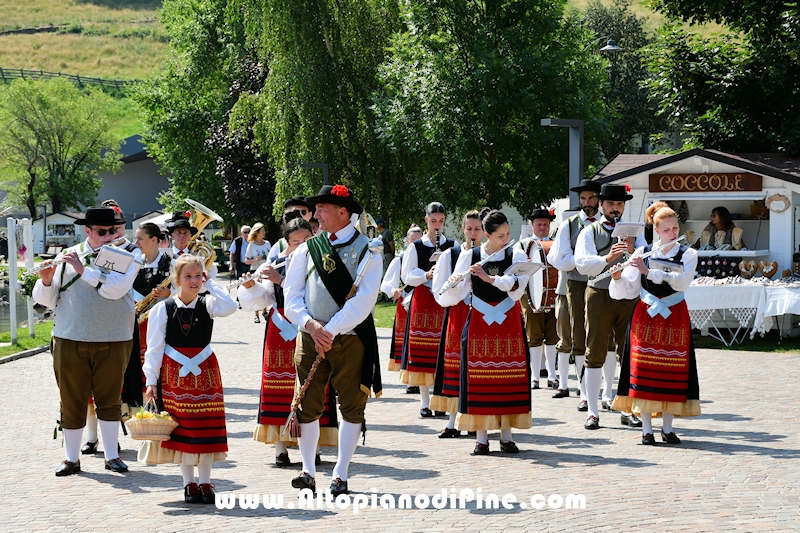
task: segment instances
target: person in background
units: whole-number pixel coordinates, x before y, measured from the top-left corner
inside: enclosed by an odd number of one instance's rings
[[[0,261],[7,260],[8,256],[8,241],[7,236],[5,230],[0,233]]]
[[[249,272],[255,272],[262,264],[266,263],[271,247],[270,243],[265,238],[266,232],[264,226],[261,222],[257,222],[253,226],[248,237],[248,242],[245,262],[249,267]],[[254,323],[260,323],[259,311],[255,311]],[[261,312],[266,320],[267,315],[267,311],[265,307]]]
[[[390,262],[394,259],[396,251],[393,233],[386,227],[386,221],[382,218],[378,218],[376,221],[377,229],[382,238],[384,246],[383,263],[383,272],[385,273],[388,268]]]
[[[718,206],[712,209],[710,221],[692,247],[696,249],[700,249],[702,242],[702,233],[709,232],[710,236],[710,245],[716,249],[718,244],[725,244],[730,245],[733,243],[734,233],[737,229],[733,221],[728,209],[723,206]],[[725,236],[722,243],[717,243],[716,238],[716,234],[721,231],[725,231]],[[739,239],[742,248],[746,247],[740,235]]]
[[[230,262],[229,262],[231,278],[235,279],[247,273],[250,269],[246,263],[247,241],[252,228],[248,225],[241,226],[240,235],[233,240],[229,250],[230,256]]]

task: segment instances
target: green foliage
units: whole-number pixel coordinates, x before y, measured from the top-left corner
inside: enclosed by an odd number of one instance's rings
[[[738,33],[706,38],[691,34],[673,24],[665,27],[650,59],[650,65],[657,78],[649,86],[654,98],[661,102],[661,112],[670,118],[675,125],[684,125],[684,133],[692,144],[725,151],[772,152],[778,151],[800,155],[800,109],[797,105],[797,92],[800,84],[800,10],[797,3],[706,0],[660,0],[654,5],[671,17],[685,21],[702,22],[712,21],[725,24]]]
[[[116,171],[121,166],[118,140],[110,133],[111,97],[93,88],[79,89],[65,79],[46,80],[18,80],[0,94],[0,125],[5,133],[0,139],[0,163],[7,172],[5,179],[9,193],[9,202],[26,204],[32,217],[36,214],[36,204],[49,201],[54,212],[93,204],[101,184],[97,173],[102,170]]]
[[[645,19],[637,17],[631,9],[631,0],[615,0],[609,7],[599,0],[594,0],[588,5],[585,15],[586,25],[593,31],[599,42],[594,46],[598,48],[606,45],[605,36],[613,36],[623,51],[619,52],[607,52],[610,63],[608,91],[604,95],[607,111],[606,118],[610,128],[609,134],[598,141],[605,157],[610,160],[619,153],[636,153],[637,149],[632,144],[633,137],[639,134],[645,143],[651,135],[659,134],[667,128],[667,121],[658,114],[658,103],[649,97],[647,89],[641,84],[650,78],[643,58],[644,49],[656,39],[644,30]]]
[[[412,161],[408,168],[414,189],[425,192],[427,200],[440,200],[456,211],[483,205],[498,207],[507,203],[524,213],[567,193],[567,130],[539,126],[541,118],[583,119],[586,123],[587,165],[597,163],[596,141],[605,131],[602,96],[607,86],[604,60],[591,47],[592,38],[574,14],[564,15],[564,3],[557,0],[509,0],[501,3],[478,0],[412,0],[405,3],[405,30],[394,35],[388,60],[380,68],[381,91],[376,92],[374,109],[381,139],[405,161]]]

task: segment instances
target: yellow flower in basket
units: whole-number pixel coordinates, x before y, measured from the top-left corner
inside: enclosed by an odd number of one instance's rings
[[[135,413],[134,417],[128,420],[125,424],[130,433],[131,437],[136,440],[153,440],[160,441],[169,440],[171,432],[179,425],[168,412],[164,411],[158,412],[155,402],[151,399]]]

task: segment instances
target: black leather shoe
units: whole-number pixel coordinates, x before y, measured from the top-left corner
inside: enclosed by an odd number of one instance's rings
[[[621,424],[631,427],[642,427],[642,423],[640,419],[633,413],[629,414],[621,413]]]
[[[547,377],[548,375],[548,371],[545,369],[541,369],[539,373],[539,377]]]
[[[467,434],[468,437],[475,437],[477,436],[477,432],[475,431],[468,431]]]
[[[203,504],[215,504],[215,494],[214,485],[209,483],[199,484],[199,491],[201,495],[201,500]]]
[[[334,498],[341,494],[348,494],[349,491],[347,481],[344,481],[337,477],[332,480],[329,490]]]
[[[418,386],[408,386],[406,389],[406,393],[409,394],[420,394],[420,391]]]
[[[587,412],[588,410],[588,404],[586,400],[581,400],[577,406],[577,410],[580,412]]]
[[[424,409],[420,409],[419,413],[422,418],[433,418],[434,416],[433,412],[428,408],[422,408]]]
[[[319,466],[321,463],[321,459],[320,454],[317,453],[315,456],[315,466]]]
[[[666,434],[662,428],[661,433],[662,441],[663,441],[669,444],[681,444],[681,439],[673,432]]]
[[[302,472],[300,475],[292,479],[292,487],[299,489],[303,489],[307,488],[314,492],[316,491],[316,485],[315,478],[311,477],[307,472]]]
[[[438,411],[434,411],[434,416],[437,417],[444,417],[448,414],[446,412]]]
[[[200,491],[199,487],[197,483],[192,482],[185,486],[184,493],[184,499],[185,503],[202,503],[202,495]]]
[[[557,389],[559,388],[559,380],[549,380],[548,378],[548,388]]]
[[[80,461],[72,462],[65,460],[57,469],[54,474],[59,477],[67,476],[81,472]]]
[[[128,472],[128,468],[126,464],[119,458],[114,459],[105,461],[105,470],[111,470],[117,473],[121,473]]]
[[[520,452],[516,444],[512,441],[507,441],[507,442],[500,440],[500,451],[504,453],[515,454]]]
[[[551,396],[554,398],[560,398],[569,397],[570,393],[569,389],[557,389],[555,393]]]
[[[656,444],[654,436],[651,432],[642,436],[642,444],[645,445],[654,445]]]
[[[281,467],[288,467],[292,464],[287,452],[277,455],[275,461],[276,466]]]
[[[85,443],[81,449],[81,454],[86,455],[96,454],[98,446],[98,441],[90,442],[90,441]]]
[[[532,382],[531,389],[537,390],[540,389],[539,381],[537,380],[536,380]]]
[[[601,402],[601,406],[603,410],[611,412],[613,410],[612,407],[612,403],[608,401],[604,400]]]
[[[591,430],[595,430],[600,428],[599,424],[599,420],[597,417],[593,416],[589,416],[586,421],[584,425],[585,429]]]
[[[479,442],[476,442],[476,446],[475,447],[472,455],[488,455],[490,454],[489,445],[487,444],[483,444]]]
[[[439,439],[450,438],[458,438],[461,436],[461,432],[456,429],[446,428],[438,434]]]
[[[576,396],[580,397],[581,395],[580,389],[578,387],[578,390],[576,392]]]

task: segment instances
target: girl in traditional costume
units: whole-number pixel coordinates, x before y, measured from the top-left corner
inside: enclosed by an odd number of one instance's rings
[[[446,309],[444,319],[442,338],[440,342],[435,375],[433,395],[431,402],[431,409],[448,413],[449,418],[446,428],[439,433],[439,438],[457,438],[461,436],[461,432],[455,428],[460,387],[461,361],[461,339],[472,299],[468,293],[464,300]],[[440,302],[439,292],[452,274],[460,253],[456,248],[451,248],[449,252],[442,255],[434,270],[432,289],[437,302]],[[482,224],[480,213],[475,209],[465,214],[461,227],[465,237],[464,250],[470,250],[481,243]]]
[[[415,288],[411,299],[404,343],[400,381],[410,386],[419,386],[421,399],[420,417],[429,418],[435,416],[430,407],[430,387],[434,385],[434,377],[445,309],[437,303],[431,290],[434,266],[441,255],[453,247],[459,247],[458,243],[441,234],[445,221],[445,209],[441,203],[433,202],[427,206],[425,219],[428,229],[428,233],[408,247],[404,255],[401,271],[401,280],[407,285]]]
[[[617,393],[612,406],[614,410],[636,413],[642,420],[642,444],[655,445],[651,416],[663,416],[662,441],[672,444],[679,444],[680,440],[674,432],[672,425],[674,416],[697,416],[701,415],[696,361],[691,332],[691,323],[684,295],[694,276],[697,265],[697,252],[693,249],[676,243],[643,259],[639,256],[650,251],[653,245],[647,245],[636,250],[631,258],[631,264],[622,271],[612,275],[609,291],[610,296],[615,299],[641,297],[633,312],[623,353]],[[657,202],[646,210],[647,221],[651,223],[662,244],[676,239],[680,235],[677,215],[665,202]]]
[[[523,295],[528,282],[528,275],[504,274],[513,263],[529,261],[525,253],[520,247],[509,247],[503,253],[482,265],[480,263],[502,249],[510,241],[510,228],[507,218],[502,212],[494,210],[484,214],[483,225],[487,242],[479,247],[461,253],[451,278],[455,280],[459,275],[469,273],[457,285],[443,294],[439,299],[443,305],[452,306],[462,302],[471,292],[472,302],[467,318],[461,346],[461,372],[459,406],[455,429],[478,432],[474,455],[489,455],[488,430],[500,429],[500,450],[505,453],[518,453],[518,449],[512,438],[512,428],[527,429],[532,426],[529,355],[519,300]]]
[[[209,277],[200,258],[190,254],[183,254],[176,262],[174,276],[178,291],[175,296],[155,305],[149,315],[144,370],[147,385],[146,394],[148,398],[160,397],[164,408],[179,424],[166,442],[146,441],[139,453],[140,460],[151,464],[176,463],[181,465],[185,502],[214,504],[215,499],[211,476],[211,467],[214,462],[225,460],[228,451],[223,390],[219,365],[210,345],[214,317],[230,316],[238,308],[237,303]],[[197,466],[199,487],[194,478],[194,467]],[[199,294],[203,290],[207,290],[208,294]]]
[[[275,262],[261,267],[255,276],[266,281],[250,281],[242,285],[238,293],[240,303],[245,310],[258,310],[271,307],[267,320],[262,360],[261,387],[257,425],[253,435],[254,440],[268,444],[275,443],[275,464],[280,467],[292,466],[286,445],[296,445],[296,438],[291,437],[288,430],[281,436],[281,431],[290,413],[296,378],[294,356],[297,332],[297,326],[289,322],[284,315],[284,296],[282,285],[292,253],[300,245],[312,236],[312,229],[309,222],[298,216],[285,225],[283,238],[287,245],[279,254]],[[325,410],[320,423],[320,445],[335,447],[338,443],[337,416],[333,391],[329,386]]]

